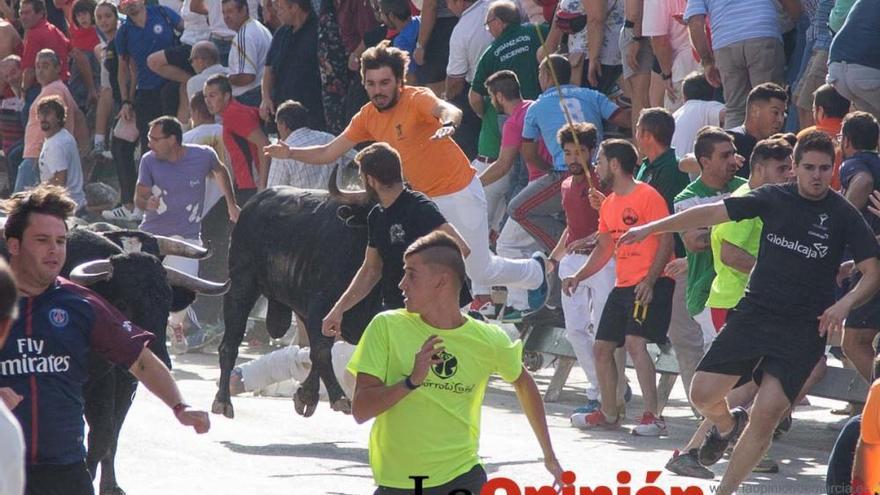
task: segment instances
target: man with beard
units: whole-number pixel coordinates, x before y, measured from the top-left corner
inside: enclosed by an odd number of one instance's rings
[[[813,132],[799,140],[794,151],[796,184],[765,185],[741,197],[730,197],[721,202],[694,207],[664,219],[631,229],[620,240],[621,249],[643,241],[654,234],[687,230],[751,218],[762,218],[763,227],[758,255],[744,296],[727,318],[726,323],[701,361],[691,387],[691,401],[714,425],[700,449],[700,460],[716,460],[722,457],[728,445],[735,444],[728,466],[716,493],[731,495],[759,461],[769,445],[778,422],[794,403],[816,364],[824,354],[827,334],[839,332],[850,310],[869,301],[880,286],[879,248],[870,228],[857,209],[829,187],[833,173],[834,144],[825,133]],[[853,256],[856,266],[863,276],[851,291],[835,302],[836,280],[841,262],[847,250]],[[740,407],[731,411],[725,396],[737,385],[754,379],[759,387],[750,415]]]
[[[265,153],[273,158],[286,158],[314,164],[329,164],[360,142],[371,141],[386,142],[399,153],[404,176],[413,189],[430,197],[447,221],[455,227],[471,250],[465,261],[468,275],[474,282],[474,294],[489,294],[489,287],[499,285],[546,292],[546,278],[543,254],[537,253],[530,259],[514,260],[499,257],[490,252],[487,207],[483,187],[463,152],[451,138],[461,121],[462,113],[456,106],[436,97],[429,89],[405,86],[404,79],[409,61],[407,53],[384,42],[365,51],[361,59],[362,80],[371,102],[363,106],[340,137],[325,145],[297,148],[281,143],[264,147]]]
[[[8,216],[5,227],[5,238],[10,256],[10,265],[22,296],[18,303],[18,318],[14,321],[6,345],[0,348],[0,388],[7,387],[23,398],[12,411],[26,432],[26,492],[31,495],[89,495],[93,493],[92,481],[85,463],[83,405],[82,388],[88,377],[88,355],[92,351],[129,371],[170,408],[180,424],[193,427],[198,434],[208,432],[210,424],[207,412],[189,410],[167,367],[145,346],[155,337],[130,323],[122,314],[93,292],[59,277],[66,258],[67,220],[76,205],[59,186],[39,185],[34,189],[14,195],[3,204]]]
[[[597,242],[585,264],[575,273],[563,280],[562,287],[565,294],[571,296],[581,282],[598,273],[613,257],[616,264],[616,283],[608,297],[597,328],[594,349],[595,364],[600,387],[601,407],[583,418],[582,428],[618,428],[622,419],[616,396],[618,373],[614,359],[614,350],[624,346],[635,366],[646,409],[633,431],[635,435],[658,436],[666,433],[665,421],[658,414],[655,366],[647,350],[647,342],[665,343],[670,320],[674,281],[662,275],[665,267],[672,258],[673,240],[671,235],[655,236],[632,246],[616,246],[619,238],[630,229],[669,215],[665,199],[651,186],[632,178],[639,158],[635,147],[626,140],[612,139],[603,142],[599,149],[597,167],[602,187],[613,190],[600,205]],[[591,196],[598,194],[593,188]]]
[[[531,376],[522,363],[522,341],[513,342],[499,327],[478,321],[461,313],[458,305],[460,292],[465,283],[465,268],[459,244],[444,232],[434,232],[414,242],[404,253],[405,274],[400,283],[406,309],[382,312],[372,320],[363,335],[347,369],[357,377],[351,414],[359,424],[375,417],[371,430],[369,452],[377,495],[401,495],[414,493],[435,494],[460,493],[481,494],[487,475],[479,458],[480,412],[489,377],[496,373],[512,386],[542,451],[545,467],[561,486],[563,470],[555,455],[547,427],[543,401]]]
[[[38,101],[36,105],[40,126],[45,135],[45,140],[41,149],[39,159],[40,182],[65,187],[73,200],[81,207],[85,205],[85,196],[83,192],[83,174],[78,150],[75,139],[65,127],[66,111],[62,98],[58,96],[49,96]]]
[[[323,320],[322,331],[326,336],[336,336],[341,330],[343,314],[356,305],[380,283],[384,306],[388,309],[396,309],[404,306],[403,296],[398,286],[403,276],[403,253],[415,240],[436,230],[442,231],[452,236],[467,256],[468,248],[453,226],[448,223],[433,202],[422,193],[410,190],[402,183],[400,155],[386,143],[375,143],[361,151],[354,159],[360,168],[361,178],[371,199],[378,203],[371,211],[368,217],[368,243],[364,262],[347,289]]]

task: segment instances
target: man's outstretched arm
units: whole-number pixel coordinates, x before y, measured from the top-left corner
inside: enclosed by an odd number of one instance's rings
[[[298,148],[293,148],[282,142],[263,147],[263,152],[267,157],[279,159],[290,159],[299,161],[308,164],[314,164],[321,165],[334,163],[338,158],[351,149],[357,144],[340,135],[328,144],[323,145]]]
[[[175,416],[180,423],[186,426],[192,426],[197,433],[206,433],[210,428],[210,422],[207,412],[196,410],[191,410],[185,405],[181,394],[172,376],[166,366],[148,349],[144,348],[137,359],[128,370],[151,392],[171,408],[174,408]]]
[[[629,230],[618,240],[621,245],[636,243],[641,241],[653,234],[662,233],[681,232],[698,228],[710,226],[729,221],[727,209],[723,201],[694,207],[678,213]]]

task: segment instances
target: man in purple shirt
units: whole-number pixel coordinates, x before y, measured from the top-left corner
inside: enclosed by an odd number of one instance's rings
[[[216,181],[226,201],[230,221],[236,222],[241,209],[237,205],[228,170],[220,161],[215,151],[209,146],[182,143],[182,125],[176,118],[165,116],[152,121],[149,128],[148,139],[151,150],[143,156],[140,163],[135,198],[135,205],[145,211],[144,219],[140,226],[141,230],[154,234],[179,238],[193,244],[200,245],[201,220],[205,215],[205,191],[206,181],[209,176]],[[192,328],[196,332],[194,340],[201,340],[202,334],[191,305],[186,310],[172,314],[170,320],[172,331],[172,353],[184,353],[188,347],[182,327],[185,315],[189,317]],[[164,259],[164,264],[192,275],[198,275],[198,259],[169,256]]]

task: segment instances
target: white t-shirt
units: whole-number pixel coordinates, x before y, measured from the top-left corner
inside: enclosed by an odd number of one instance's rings
[[[260,86],[267,55],[272,41],[272,34],[266,27],[250,17],[241,27],[233,40],[229,56],[229,75],[244,74],[252,74],[256,76],[252,82],[244,86],[232,86],[233,96],[238,96],[250,90]]]
[[[25,451],[24,441],[21,428],[17,420],[4,403],[0,400],[0,495],[20,495],[24,494],[25,473],[24,469]]]
[[[465,10],[452,32],[449,43],[450,48],[446,73],[451,77],[457,77],[464,76],[466,81],[470,83],[474,78],[476,67],[480,57],[485,50],[493,41],[492,35],[484,27],[489,0],[478,0]]]
[[[85,199],[83,189],[83,174],[78,150],[75,138],[63,127],[59,132],[44,141],[39,157],[39,168],[41,182],[45,183],[49,181],[55,173],[67,170],[67,178],[66,187],[71,198],[81,207],[85,205]]]
[[[180,14],[184,21],[184,30],[180,37],[180,41],[185,44],[192,45],[200,41],[208,40],[211,30],[208,21],[208,16],[192,12],[190,8],[191,0],[184,0],[180,10]]]
[[[208,10],[208,21],[210,28],[211,34],[218,37],[226,39],[232,38],[235,34],[226,24],[222,15],[222,0],[205,0]],[[258,9],[260,4],[259,0],[247,0],[250,17],[257,18]]]
[[[695,139],[698,132],[702,127],[709,125],[720,126],[719,113],[725,108],[724,104],[713,101],[690,100],[673,113],[675,121],[675,129],[671,143],[678,157],[682,157],[687,154],[693,152]]]
[[[642,34],[646,36],[657,36],[668,35],[673,52],[672,73],[672,80],[680,92],[680,82],[690,73],[701,68],[694,57],[687,27],[672,16],[684,13],[688,0],[652,0],[644,3],[644,8]],[[677,110],[681,103],[681,97],[675,102],[671,102],[667,96],[665,100],[665,107],[671,111]]]
[[[195,144],[208,146],[214,149],[221,163],[229,170],[231,179],[232,173],[223,140],[223,129],[221,124],[202,124],[184,133],[181,141],[185,144]],[[210,175],[205,182],[206,186],[205,191],[204,212],[210,211],[223,195],[217,183]]]
[[[188,100],[191,100],[194,95],[199,91],[204,91],[204,84],[212,75],[220,73],[225,74],[229,74],[229,69],[223,66],[218,63],[212,66],[205,68],[202,72],[191,77],[187,82],[187,90]]]

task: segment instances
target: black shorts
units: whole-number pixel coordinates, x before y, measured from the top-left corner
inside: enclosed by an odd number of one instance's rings
[[[85,463],[85,462],[68,465],[32,465],[27,467],[25,495],[90,495],[94,493],[91,477]]]
[[[665,343],[671,317],[672,301],[675,283],[671,278],[661,277],[654,283],[653,296],[651,303],[644,310],[641,305],[637,308],[635,304],[635,286],[623,287],[615,287],[609,295],[602,313],[596,335],[596,340],[603,340],[617,343],[618,347],[623,346],[627,335],[635,335],[644,338],[650,342],[661,344]]]
[[[418,70],[418,79],[420,84],[429,84],[444,81],[446,77],[446,68],[448,63],[449,53],[449,43],[451,36],[453,30],[458,21],[458,17],[444,17],[442,18],[437,18],[430,37],[425,47],[425,63]]]
[[[855,329],[869,329],[876,330],[880,329],[880,293],[873,296],[868,302],[861,306],[851,310],[845,321],[845,327]],[[855,287],[860,275],[851,279],[851,287]]]
[[[824,355],[826,339],[818,335],[818,320],[783,317],[743,299],[728,315],[726,323],[697,367],[698,371],[740,376],[736,386],[743,385],[753,380],[760,385],[764,372],[778,378],[789,402],[794,402],[819,359]]]
[[[446,495],[450,493],[470,493],[478,495],[487,481],[487,475],[484,469],[481,465],[477,464],[472,469],[465,473],[442,485],[428,488],[423,488],[419,493],[423,495]],[[373,495],[409,495],[413,494],[413,489],[402,489],[379,486]],[[430,479],[421,480],[423,485],[430,485]]]
[[[164,52],[167,62],[171,65],[179,68],[191,74],[195,74],[195,71],[189,61],[192,49],[192,46],[187,44],[181,44],[164,50]]]

